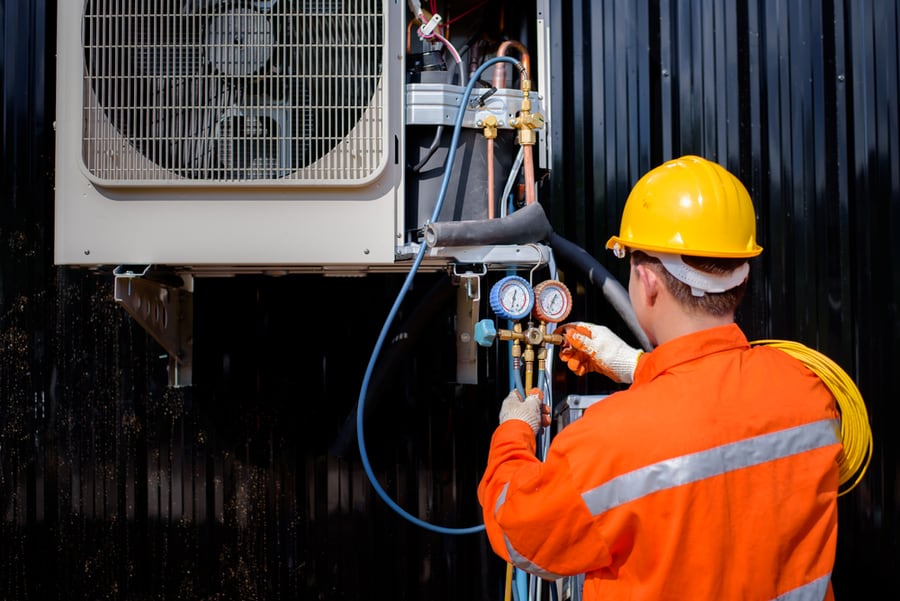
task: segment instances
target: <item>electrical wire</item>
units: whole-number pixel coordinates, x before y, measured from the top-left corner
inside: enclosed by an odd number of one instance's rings
[[[421,10],[416,13],[416,18],[418,18],[421,24],[417,31],[420,38],[424,40],[429,40],[436,39],[441,42],[451,55],[458,68],[460,79],[460,85],[466,85],[466,71],[460,54],[450,41],[439,32],[436,27],[430,34],[425,34],[422,28],[429,22]]]
[[[368,388],[377,358],[401,305],[424,258],[428,246],[422,242],[408,274],[383,325],[370,358],[362,383],[357,405],[357,439],[362,464],[369,480],[376,492],[388,506],[405,519],[423,528],[437,533],[459,535],[481,532],[486,527],[482,524],[463,528],[450,528],[429,523],[409,513],[390,498],[378,481],[371,466],[366,448],[364,430],[364,407]],[[484,70],[498,62],[508,62],[521,69],[521,64],[514,59],[507,57],[493,57],[480,66],[468,83],[461,100],[447,156],[444,176],[431,219],[432,223],[437,221],[448,189],[463,121],[468,101],[475,84]]]
[[[446,27],[459,20],[473,12],[481,8],[487,4],[487,0],[484,0],[471,7],[460,14],[448,19],[445,23]]]
[[[841,417],[841,441],[844,448],[838,458],[839,468],[839,486],[851,483],[838,493],[839,497],[857,486],[867,470],[871,460],[873,448],[873,439],[867,411],[862,395],[849,375],[835,362],[825,355],[798,342],[782,340],[756,340],[750,345],[764,345],[779,349],[799,360],[822,380],[835,398]]]
[[[423,155],[419,162],[410,169],[414,173],[418,173],[433,156],[440,144],[444,129],[444,125],[439,125],[436,129],[435,134],[430,146]]]

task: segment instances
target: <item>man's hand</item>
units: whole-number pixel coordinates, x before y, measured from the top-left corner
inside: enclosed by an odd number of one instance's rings
[[[529,424],[536,436],[542,427],[549,426],[551,421],[550,408],[542,402],[543,395],[540,389],[534,387],[524,400],[516,389],[512,390],[502,403],[498,419],[501,424],[512,419],[524,421]]]
[[[599,372],[617,382],[632,383],[638,358],[643,351],[629,346],[625,342],[606,327],[584,322],[573,322],[562,327],[565,340],[558,357],[568,364],[569,369],[578,375],[583,375],[589,372]]]

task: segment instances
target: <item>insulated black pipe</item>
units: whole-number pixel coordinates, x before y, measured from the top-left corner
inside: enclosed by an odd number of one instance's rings
[[[604,266],[585,250],[554,232],[540,203],[532,203],[500,219],[471,220],[429,223],[425,228],[425,242],[432,247],[476,246],[498,244],[523,244],[547,240],[560,257],[581,270],[587,277],[590,283],[601,289],[604,296],[625,322],[645,351],[652,350],[652,345],[638,323],[627,290],[609,272]]]
[[[585,250],[552,231],[549,238],[549,245],[558,253],[558,257],[569,262],[584,272],[591,284],[600,288],[605,297],[626,323],[645,351],[649,351],[654,348],[638,323],[627,290],[609,272],[604,266]]]
[[[425,242],[431,247],[478,246],[500,244],[525,244],[545,240],[552,232],[552,228],[540,203],[535,202],[499,219],[472,220],[437,222],[425,225]]]

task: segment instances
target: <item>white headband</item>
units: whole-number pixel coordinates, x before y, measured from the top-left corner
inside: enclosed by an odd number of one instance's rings
[[[708,293],[721,293],[736,287],[745,281],[749,273],[749,266],[746,262],[734,270],[726,274],[713,274],[699,270],[685,263],[679,254],[659,253],[644,250],[643,252],[660,260],[663,265],[672,276],[689,286],[694,296],[701,297]]]

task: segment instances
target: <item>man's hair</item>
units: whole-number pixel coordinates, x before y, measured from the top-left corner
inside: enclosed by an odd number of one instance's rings
[[[645,265],[651,268],[662,277],[668,290],[678,302],[689,310],[719,316],[733,315],[743,298],[747,288],[747,280],[735,287],[720,293],[706,293],[702,296],[694,296],[689,286],[674,277],[662,264],[658,259],[638,250],[634,250],[630,252],[632,265]],[[744,258],[713,258],[682,255],[682,260],[690,266],[707,273],[719,275],[730,273],[748,260]]]

